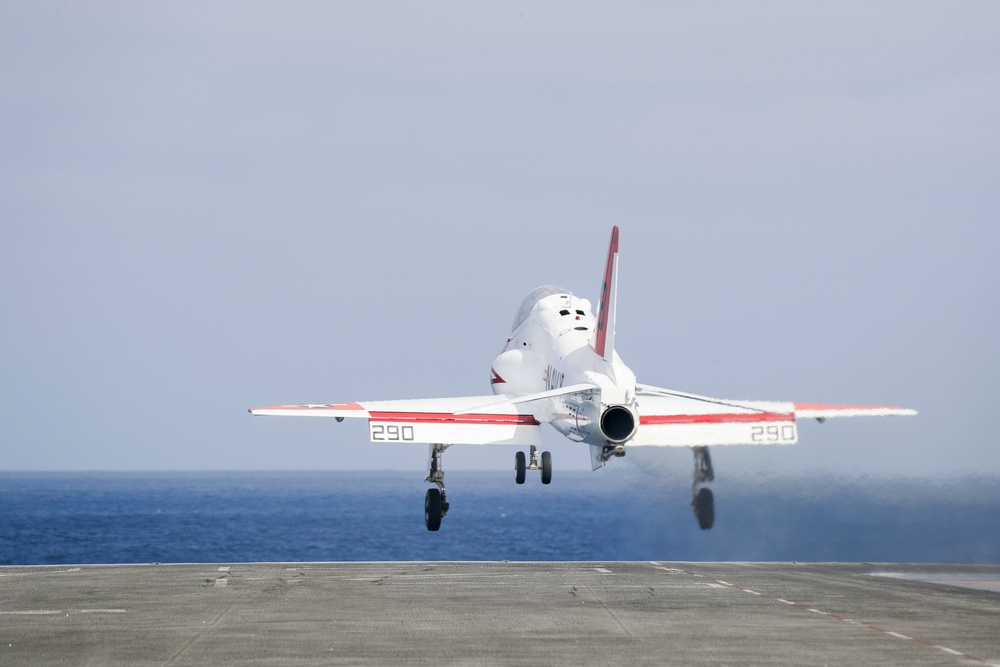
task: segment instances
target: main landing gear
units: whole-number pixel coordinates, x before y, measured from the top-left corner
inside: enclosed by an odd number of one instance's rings
[[[450,445],[438,444],[431,444],[430,451],[429,473],[426,482],[435,484],[437,488],[428,489],[425,496],[425,523],[428,531],[439,531],[442,518],[446,515],[449,507],[446,497],[446,491],[443,480],[444,474],[442,465],[444,452]]]
[[[530,448],[530,464],[523,451],[518,451],[515,456],[515,479],[517,484],[524,484],[527,470],[541,470],[541,482],[546,485],[551,482],[552,474],[552,460],[550,452],[546,451],[541,453],[540,462],[539,461],[539,453],[533,444]]]
[[[691,506],[699,525],[702,530],[710,530],[714,524],[714,497],[710,488],[699,488],[699,484],[714,480],[714,473],[708,448],[703,446],[692,447],[694,455],[694,470],[692,490],[693,497]]]
[[[446,489],[444,484],[443,453],[451,445],[443,444],[431,444],[430,449],[429,472],[425,481],[436,486],[427,490],[425,497],[425,523],[428,531],[438,531],[443,517],[447,514],[449,507],[446,496]],[[538,452],[535,446],[530,447],[530,463],[523,450],[516,453],[516,480],[519,485],[524,483],[527,470],[540,470],[542,484],[550,484],[552,477],[552,458],[550,452]]]

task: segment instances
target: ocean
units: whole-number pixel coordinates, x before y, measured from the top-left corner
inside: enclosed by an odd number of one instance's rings
[[[447,471],[449,512],[437,534],[426,531],[423,521],[424,476],[419,472],[0,472],[0,563],[7,565],[116,563],[485,560],[603,560],[926,562],[1000,563],[1000,479],[994,476],[972,476],[942,480],[820,477],[717,480],[714,484],[716,521],[712,530],[700,530],[691,509],[690,481],[683,476],[617,475],[610,472],[558,471],[551,485],[543,487],[534,476],[518,487],[509,471]]]

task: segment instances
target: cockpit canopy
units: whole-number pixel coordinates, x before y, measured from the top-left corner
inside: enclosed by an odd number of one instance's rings
[[[534,289],[523,301],[516,314],[512,328],[512,331],[516,330],[530,315],[535,305],[541,300],[550,296],[557,295],[570,296],[571,292],[563,288],[552,285],[546,285]]]

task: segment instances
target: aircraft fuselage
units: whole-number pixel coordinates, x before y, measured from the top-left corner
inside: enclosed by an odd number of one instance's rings
[[[588,300],[574,296],[568,290],[546,285],[535,290],[525,298],[502,352],[491,365],[491,386],[495,394],[515,397],[549,391],[556,392],[565,388],[591,384],[592,389],[559,394],[535,404],[555,429],[573,441],[585,442],[601,452],[627,442],[635,432],[639,419],[635,396],[636,377],[614,351],[610,362],[597,354],[594,347],[597,322]]]

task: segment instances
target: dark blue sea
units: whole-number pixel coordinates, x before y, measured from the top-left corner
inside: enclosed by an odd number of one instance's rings
[[[558,472],[552,484],[544,487],[534,478],[517,487],[510,472],[448,472],[448,496],[452,507],[439,532],[430,534],[423,525],[423,474],[415,473],[354,473],[346,472],[0,473],[0,564],[43,564],[298,561],[491,560],[686,560],[1000,563],[1000,478],[989,476],[934,481],[925,479],[881,479],[841,480],[819,477],[717,480],[714,484],[716,521],[712,530],[701,531],[690,508],[691,492],[688,479],[610,474],[606,472]]]

